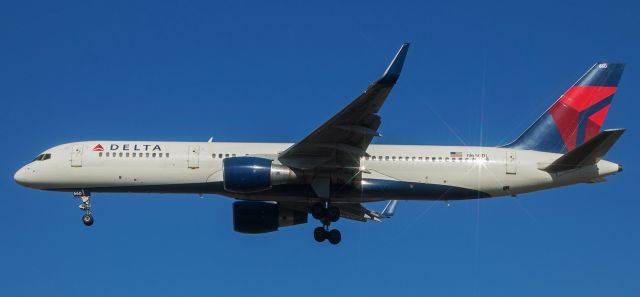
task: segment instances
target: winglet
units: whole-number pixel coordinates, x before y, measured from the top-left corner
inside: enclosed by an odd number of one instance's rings
[[[407,53],[410,43],[404,43],[398,51],[394,58],[387,68],[382,76],[378,81],[378,83],[384,83],[395,84],[399,78]]]

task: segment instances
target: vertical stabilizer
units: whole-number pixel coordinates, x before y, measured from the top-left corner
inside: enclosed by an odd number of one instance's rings
[[[624,69],[624,64],[610,63],[596,63],[570,88],[533,124],[519,137],[511,143],[505,146],[509,148],[541,151],[557,153],[565,153],[584,143],[599,133],[608,111]]]

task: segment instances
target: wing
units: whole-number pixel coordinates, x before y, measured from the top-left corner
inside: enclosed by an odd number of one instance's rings
[[[407,52],[409,44],[405,43],[401,47],[384,73],[380,78],[368,87],[366,91],[334,116],[299,142],[293,145],[279,155],[278,159],[282,163],[291,167],[306,170],[334,170],[338,168],[359,168],[359,162],[361,157],[366,155],[366,150],[374,137],[379,136],[378,129],[381,123],[378,113],[389,93],[399,78]]]
[[[348,219],[360,221],[364,222],[370,220],[380,221],[381,219],[390,218],[393,216],[397,202],[397,200],[390,200],[384,210],[380,213],[368,209],[361,205],[362,204],[355,203],[339,204],[341,203],[332,204],[340,209],[340,216]]]
[[[332,204],[340,209],[340,216],[344,218],[364,222],[371,220],[379,221],[383,219],[390,218],[394,215],[397,202],[397,200],[390,200],[387,204],[383,211],[379,213],[375,211],[366,208],[358,203],[338,203]],[[281,206],[303,212],[310,212],[311,205],[313,204],[296,202],[278,202]]]

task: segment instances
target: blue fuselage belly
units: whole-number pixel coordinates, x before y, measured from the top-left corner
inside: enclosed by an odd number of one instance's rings
[[[350,201],[373,201],[394,199],[407,200],[457,200],[492,197],[488,194],[477,190],[447,185],[385,180],[379,179],[363,179],[361,190],[351,185],[333,185],[331,191],[331,199]],[[215,194],[251,199],[258,199],[273,198],[273,200],[280,200],[284,197],[288,200],[303,199],[314,199],[318,198],[311,186],[304,184],[290,184],[274,186],[269,190],[248,194],[236,194],[226,191],[222,182],[204,183],[126,186],[108,187],[86,188],[84,190],[92,192],[119,192],[142,193],[182,193]],[[73,191],[78,189],[49,189],[56,191]]]

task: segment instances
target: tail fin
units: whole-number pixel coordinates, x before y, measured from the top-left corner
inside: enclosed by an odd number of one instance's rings
[[[596,63],[541,116],[517,139],[504,147],[558,153],[565,153],[584,143],[599,134],[624,69],[624,64],[608,63]]]

